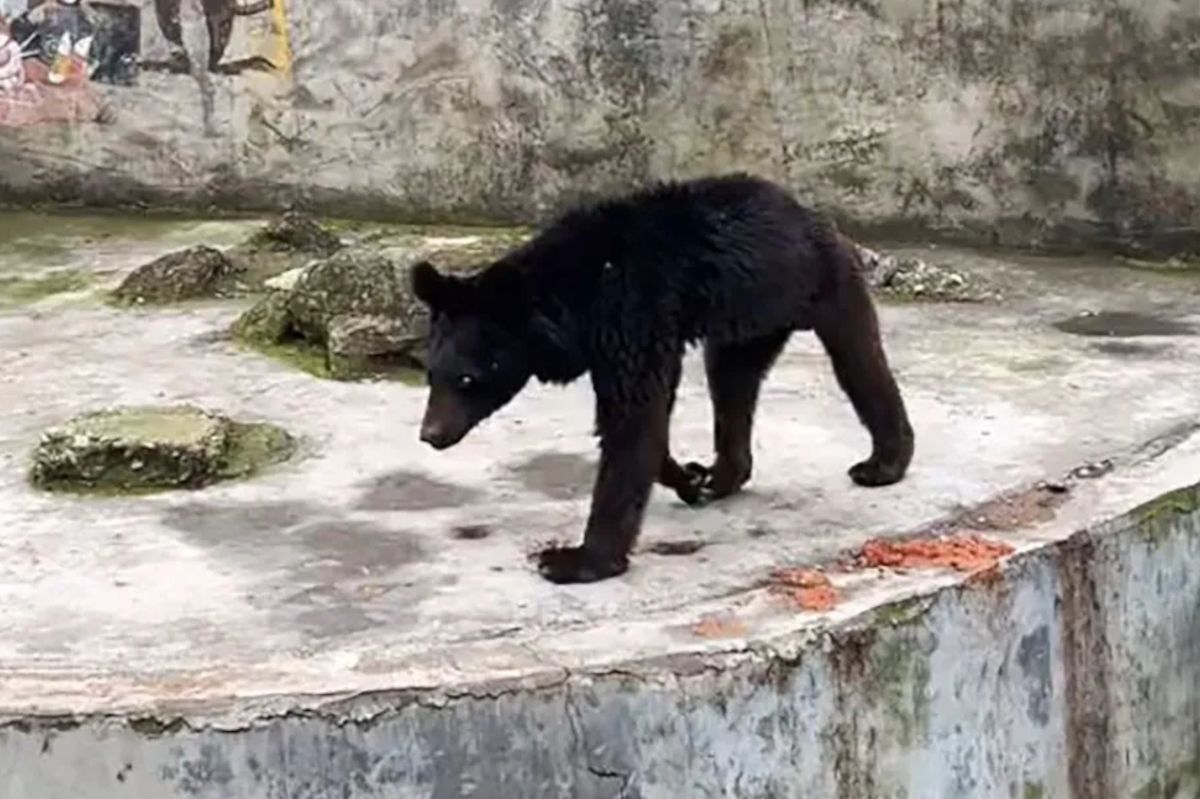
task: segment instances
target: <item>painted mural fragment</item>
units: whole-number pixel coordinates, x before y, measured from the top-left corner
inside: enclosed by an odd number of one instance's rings
[[[283,0],[0,0],[0,127],[21,127],[52,123],[103,123],[112,120],[121,103],[121,91],[137,86],[147,72],[162,75],[164,80],[199,80],[204,95],[212,94],[207,75],[237,76],[250,71],[290,78],[290,48]]]

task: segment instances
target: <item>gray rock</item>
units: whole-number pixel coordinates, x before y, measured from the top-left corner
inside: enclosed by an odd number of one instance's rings
[[[387,374],[397,369],[412,370],[423,367],[425,358],[426,330],[424,326],[415,327],[395,318],[380,316],[354,315],[342,315],[332,318],[328,325],[327,358],[330,375],[336,379],[348,380]]]
[[[884,295],[903,299],[942,302],[982,302],[1000,299],[999,290],[983,279],[960,272],[942,264],[931,263],[912,257],[902,258],[855,244],[862,266],[864,276],[872,290]]]

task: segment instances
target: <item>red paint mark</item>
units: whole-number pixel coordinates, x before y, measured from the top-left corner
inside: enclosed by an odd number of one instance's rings
[[[827,576],[823,573],[812,569],[800,568],[779,569],[772,574],[770,590],[774,593],[786,596],[800,609],[819,612],[832,609],[838,603],[838,594]]]

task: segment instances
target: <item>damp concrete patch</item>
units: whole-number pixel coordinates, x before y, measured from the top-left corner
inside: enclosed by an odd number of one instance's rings
[[[590,495],[594,481],[597,467],[595,461],[576,454],[555,452],[546,452],[536,454],[511,467],[511,471],[525,487],[555,500],[570,500]]]
[[[1080,336],[1093,337],[1127,338],[1157,336],[1173,336],[1194,335],[1196,331],[1195,327],[1165,315],[1124,311],[1101,311],[1081,314],[1056,323],[1053,326],[1060,331]]]
[[[459,507],[477,502],[482,496],[478,489],[438,480],[419,472],[403,470],[379,476],[368,485],[357,505],[360,509],[378,511],[417,511]]]
[[[30,477],[34,484],[47,490],[107,493],[120,493],[203,487],[224,480],[243,478],[288,458],[295,445],[288,433],[272,425],[240,423],[194,407],[134,407],[94,412],[77,417],[45,432],[34,453]]]

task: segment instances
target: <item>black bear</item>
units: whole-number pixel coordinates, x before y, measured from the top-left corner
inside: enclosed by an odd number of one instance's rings
[[[430,392],[420,437],[438,450],[457,444],[474,426],[510,401],[533,376],[542,382],[567,383],[588,372],[593,383],[601,458],[582,547],[549,548],[539,554],[539,570],[546,579],[562,583],[596,581],[624,573],[655,478],[692,505],[738,492],[752,475],[751,430],[761,382],[794,330],[813,330],[824,345],[838,380],[873,440],[871,456],[849,470],[859,486],[884,486],[902,479],[913,455],[914,435],[881,343],[876,314],[855,251],[830,224],[770,181],[739,174],[664,184],[569,211],[535,237],[476,274],[461,277],[442,274],[426,260],[412,267],[413,293],[432,310],[427,372]],[[670,453],[668,432],[685,346],[702,341],[715,422],[713,466],[680,465]]]

